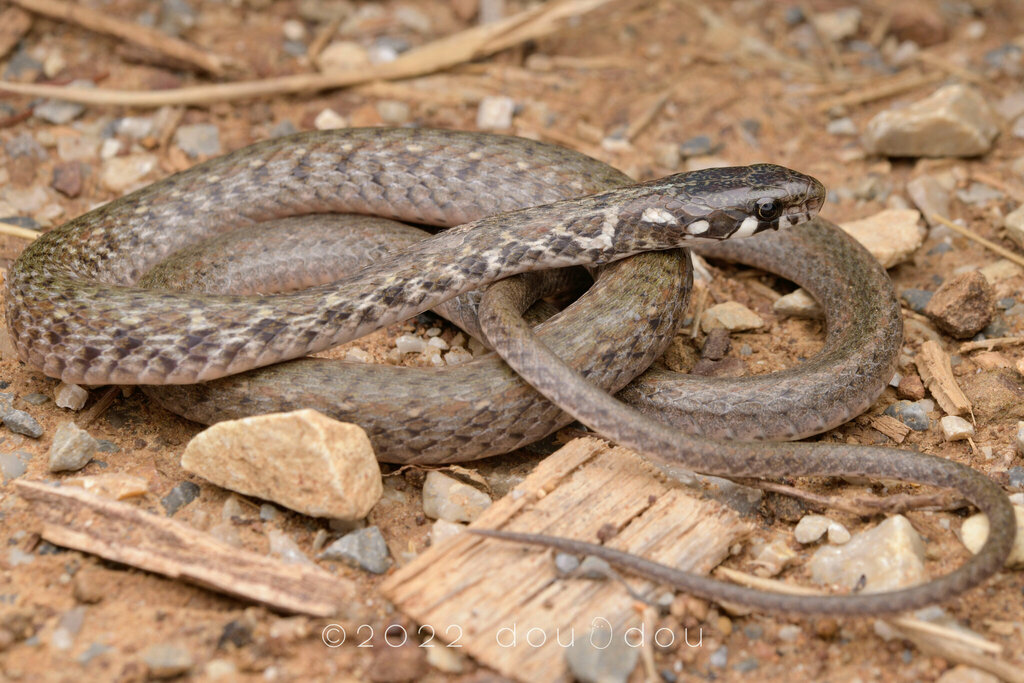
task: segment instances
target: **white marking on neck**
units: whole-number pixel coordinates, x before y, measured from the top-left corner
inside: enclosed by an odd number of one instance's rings
[[[709,230],[710,226],[709,222],[706,220],[696,220],[687,225],[687,232],[692,235],[701,235],[705,233]]]
[[[664,209],[655,207],[649,207],[644,210],[641,217],[642,221],[655,224],[666,225],[678,225],[678,220],[670,213]]]
[[[748,216],[743,221],[732,237],[737,238],[741,238],[748,237],[754,234],[758,227],[759,220],[752,216]]]

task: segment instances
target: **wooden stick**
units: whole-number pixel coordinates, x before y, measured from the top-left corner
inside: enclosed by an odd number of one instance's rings
[[[947,218],[938,214],[932,214],[932,219],[944,225],[965,237],[982,245],[994,252],[1019,265],[1024,267],[1024,257],[1009,250],[987,239],[980,236],[968,229],[960,226],[951,221]]]
[[[185,87],[177,89],[147,92],[93,88],[70,88],[0,81],[0,90],[25,95],[57,98],[66,101],[103,106],[157,107],[171,105],[208,105],[221,102],[289,94],[310,93],[356,85],[376,80],[392,80],[424,75],[503,50],[516,44],[547,35],[558,29],[561,20],[586,13],[615,0],[556,0],[524,11],[498,22],[471,28],[409,51],[392,62],[348,71],[325,74],[298,74],[261,80]]]
[[[168,36],[153,28],[118,19],[107,13],[100,12],[79,4],[74,4],[58,0],[11,0],[11,3],[31,12],[61,21],[73,23],[95,32],[110,35],[185,62],[213,75],[224,76],[226,58],[206,52],[182,40]]]
[[[4,222],[0,222],[0,235],[5,235],[30,240],[34,240],[40,236],[39,232]]]
[[[930,74],[918,74],[908,78],[902,78],[868,87],[868,88],[829,99],[818,104],[815,108],[820,112],[826,112],[834,107],[860,105],[894,96],[943,80],[946,76],[940,72]]]
[[[174,578],[184,580],[227,595],[264,604],[274,609],[320,617],[341,616],[360,619],[358,594],[352,583],[315,566],[293,564],[240,549],[177,521],[144,511],[133,505],[109,500],[77,488],[48,486],[38,482],[19,480],[14,483],[18,494],[29,503],[33,513],[42,521],[41,536],[53,544],[95,554],[103,558]]]
[[[961,344],[958,350],[959,353],[967,353],[978,349],[991,350],[997,347],[1024,344],[1024,337],[999,337],[978,341],[966,342]]]

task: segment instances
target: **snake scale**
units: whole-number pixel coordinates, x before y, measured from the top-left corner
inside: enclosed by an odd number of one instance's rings
[[[805,285],[824,303],[829,319],[826,349],[803,367],[758,378],[734,379],[724,393],[656,371],[623,392],[645,412],[656,411],[663,396],[695,397],[697,412],[672,407],[667,416],[687,429],[730,438],[799,438],[834,426],[871,405],[891,372],[902,331],[885,273],[828,222],[811,219],[823,201],[823,187],[812,178],[769,164],[682,174],[640,184],[580,154],[523,139],[452,131],[364,129],[301,134],[260,143],[194,167],[74,219],[28,246],[7,275],[6,317],[15,346],[26,363],[64,381],[88,384],[198,385],[197,394],[164,395],[161,402],[193,404],[211,420],[330,399],[329,368],[309,358],[270,368],[262,367],[338,345],[514,274],[579,265],[600,266],[596,284],[577,302],[533,332],[519,315],[527,298],[514,279],[483,292],[479,324],[487,340],[531,387],[490,359],[504,395],[473,394],[450,403],[388,404],[429,389],[435,372],[383,386],[384,398],[362,407],[394,429],[399,418],[411,424],[394,460],[445,462],[476,441],[490,444],[461,457],[482,457],[541,437],[573,417],[653,459],[710,473],[740,476],[867,475],[954,488],[988,515],[992,531],[980,552],[954,572],[928,583],[891,593],[813,598],[768,594],[676,571],[601,546],[542,536],[491,533],[598,555],[638,573],[701,595],[779,611],[854,614],[902,611],[951,597],[999,571],[1013,542],[1014,512],[999,487],[974,470],[943,459],[887,449],[830,444],[719,442],[683,434],[610,398],[663,351],[679,323],[690,281],[684,246],[703,244],[709,254],[762,266]],[[457,226],[427,239],[410,238],[402,249],[330,282],[280,294],[196,293],[138,287],[141,277],[170,255],[202,241],[283,217],[325,212],[378,215],[426,225]],[[291,369],[307,384],[273,408],[275,375]],[[332,394],[344,413],[378,375],[345,380],[349,395]],[[794,225],[798,226],[754,240],[721,241]],[[450,307],[473,310],[478,293]],[[461,379],[478,391],[489,387],[468,374]],[[240,398],[226,413],[213,406],[233,400]],[[461,406],[471,407],[469,423],[460,420]],[[439,423],[451,433],[447,438],[435,434]]]

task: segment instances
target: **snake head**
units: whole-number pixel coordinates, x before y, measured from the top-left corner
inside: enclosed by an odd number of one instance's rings
[[[652,183],[658,190],[659,206],[649,206],[641,213],[641,221],[674,229],[669,231],[676,244],[682,246],[689,241],[716,241],[750,236],[761,232],[797,225],[814,217],[823,205],[826,193],[823,185],[815,178],[778,165],[762,163],[748,166],[712,168],[670,176]]]

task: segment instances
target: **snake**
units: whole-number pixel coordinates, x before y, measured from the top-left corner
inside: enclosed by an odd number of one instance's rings
[[[674,570],[585,541],[491,530],[492,535],[597,555],[638,574],[708,597],[787,613],[872,614],[902,611],[937,602],[975,586],[1000,569],[1012,546],[1015,526],[1012,508],[1002,490],[984,475],[952,461],[890,449],[822,443],[753,442],[752,438],[797,438],[867,406],[880,392],[878,376],[864,380],[865,367],[876,375],[891,370],[901,328],[893,322],[891,294],[862,307],[868,321],[831,313],[826,343],[840,341],[841,353],[819,353],[816,381],[780,372],[784,394],[775,411],[750,407],[773,379],[738,381],[737,429],[721,428],[732,408],[715,420],[698,418],[691,424],[749,440],[725,443],[691,435],[617,402],[610,395],[642,370],[602,370],[603,388],[559,357],[557,335],[545,338],[522,321],[520,302],[497,294],[535,271],[584,265],[599,272],[593,291],[615,300],[624,282],[634,286],[633,338],[604,331],[587,353],[601,365],[624,355],[638,368],[658,357],[679,324],[689,280],[685,247],[699,245],[726,258],[778,267],[779,250],[758,248],[775,241],[815,244],[841,256],[808,278],[839,296],[858,286],[859,271],[843,279],[838,272],[865,257],[816,214],[824,199],[824,187],[809,176],[772,164],[709,169],[638,183],[574,151],[521,138],[430,129],[356,129],[303,133],[256,144],[195,166],[82,215],[40,237],[23,252],[8,272],[4,314],[21,360],[49,376],[77,384],[211,385],[256,373],[275,373],[274,365],[349,341],[501,280],[478,296],[481,332],[509,366],[537,393],[552,400],[555,417],[540,433],[571,417],[654,460],[715,474],[749,477],[866,475],[954,488],[989,517],[991,532],[980,551],[955,571],[921,585],[886,593],[811,597],[765,593]],[[137,286],[144,275],[167,257],[197,243],[288,216],[324,213],[377,215],[429,226],[455,226],[402,248],[339,278],[297,291],[248,294],[195,292]],[[641,406],[654,394],[681,393],[656,376],[653,383],[634,392]],[[823,403],[813,392],[852,379],[852,404],[840,406],[846,389],[831,390]],[[805,406],[797,420],[779,419],[778,407]],[[406,414],[422,437],[425,405]],[[482,415],[500,415],[504,408],[480,397]],[[463,446],[476,436],[471,429],[457,434],[453,444]],[[538,438],[537,433],[520,430],[510,444]],[[833,363],[845,364],[839,377],[827,378]],[[545,323],[554,329],[572,307]],[[765,240],[745,250],[730,245]],[[648,304],[669,301],[667,312]]]

